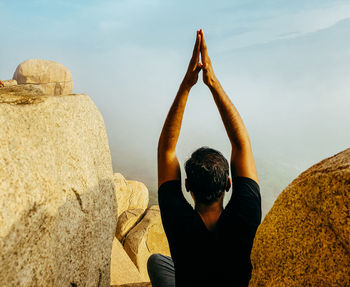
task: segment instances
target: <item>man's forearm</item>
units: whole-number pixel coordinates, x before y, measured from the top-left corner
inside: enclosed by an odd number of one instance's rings
[[[237,110],[229,98],[226,94],[218,80],[215,78],[209,87],[219,111],[227,133],[230,140],[232,146],[237,150],[250,146],[249,137],[248,133],[244,124]]]
[[[190,87],[183,82],[180,86],[176,96],[172,105],[169,111],[161,133],[158,144],[158,151],[175,151],[176,146],[181,128],[182,121],[185,108],[188,96],[190,89]]]

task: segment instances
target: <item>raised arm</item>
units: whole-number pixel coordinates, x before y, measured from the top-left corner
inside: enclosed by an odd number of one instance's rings
[[[193,85],[195,85],[198,79],[198,74],[201,69],[202,65],[199,61],[201,38],[199,31],[197,31],[195,45],[191,59],[185,76],[180,86],[176,96],[165,121],[158,143],[158,187],[165,182],[171,180],[181,179],[180,168],[178,160],[175,151],[181,127],[183,116],[189,92]]]
[[[203,82],[209,87],[219,111],[232,147],[231,160],[231,168],[232,176],[242,176],[251,178],[258,183],[257,174],[249,137],[247,130],[238,112],[224,91],[213,70],[212,64],[207,52],[207,48],[204,37],[203,30],[200,31],[201,39],[201,52],[203,68]]]

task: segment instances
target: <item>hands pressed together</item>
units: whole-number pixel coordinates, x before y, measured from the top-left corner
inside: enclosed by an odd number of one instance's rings
[[[196,40],[194,48],[192,57],[189,64],[188,69],[184,78],[183,83],[186,87],[190,88],[196,84],[198,80],[198,75],[201,70],[203,70],[203,82],[209,87],[213,87],[217,80],[212,67],[211,61],[208,55],[206,42],[205,42],[203,30],[202,29],[196,32]],[[201,63],[199,59],[200,54],[201,56]]]

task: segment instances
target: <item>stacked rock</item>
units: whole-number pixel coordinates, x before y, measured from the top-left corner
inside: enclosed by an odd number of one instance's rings
[[[149,281],[149,278],[147,270],[147,261],[150,256],[155,253],[160,253],[164,255],[170,256],[170,251],[167,239],[162,225],[159,207],[157,204],[147,209],[143,218],[134,228],[130,230],[125,239],[124,248],[140,272],[141,276],[145,281]]]
[[[36,59],[31,59],[23,62],[17,67],[15,72],[13,76],[13,80],[16,80],[18,84],[22,85],[26,84],[37,85],[43,88],[44,94],[51,95],[55,95],[72,94],[73,83],[72,78],[71,72],[63,65],[59,63],[52,61]]]
[[[4,81],[4,87],[0,88],[0,254],[0,278],[1,286],[110,286],[110,259],[117,218],[117,206],[111,158],[104,122],[98,109],[87,95],[71,95],[72,80],[70,72],[61,64],[39,60],[29,60],[18,66],[15,74],[16,81]]]
[[[116,189],[116,195],[118,203],[118,220],[115,237],[120,243],[114,243],[112,252],[111,277],[111,283],[117,286],[126,283],[149,282],[147,270],[147,261],[150,255],[154,253],[160,253],[170,256],[170,252],[166,236],[161,221],[159,206],[152,206],[148,208],[149,196],[148,189],[143,183],[126,179],[119,173],[115,173],[114,178]],[[133,267],[129,269],[130,273],[121,276],[116,266],[132,266],[137,268],[137,276]],[[121,249],[120,242],[124,245]],[[121,257],[119,254],[126,253]],[[120,262],[123,257],[124,263]]]
[[[0,280],[7,286],[110,286],[149,286],[149,279],[146,273],[146,264],[151,252],[145,253],[145,248],[154,252],[169,254],[165,233],[161,225],[159,209],[152,207],[148,209],[149,195],[147,187],[143,183],[125,179],[120,173],[113,174],[109,146],[102,116],[89,97],[85,95],[72,95],[72,77],[70,71],[60,63],[43,60],[26,60],[18,66],[12,80],[0,81],[0,153],[2,157],[0,161],[0,235]],[[158,239],[161,244],[158,249]]]

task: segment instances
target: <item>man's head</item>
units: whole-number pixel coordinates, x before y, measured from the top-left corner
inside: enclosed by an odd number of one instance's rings
[[[228,191],[230,187],[229,172],[229,166],[227,161],[223,155],[219,151],[206,147],[201,147],[192,153],[191,157],[185,162],[185,169],[187,177],[186,182],[186,190],[193,192],[196,202],[209,205],[218,200],[224,191]]]

